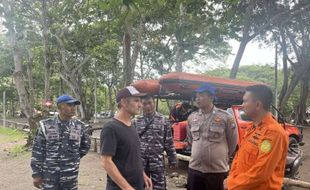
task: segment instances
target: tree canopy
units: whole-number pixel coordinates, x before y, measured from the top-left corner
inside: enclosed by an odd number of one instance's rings
[[[274,87],[274,71],[273,66],[250,66],[238,67],[242,56],[248,42],[252,40],[272,46],[278,45],[278,61],[281,67],[278,86],[281,90],[279,95],[280,109],[288,114],[291,110],[299,114],[298,123],[306,124],[305,116],[306,109],[309,105],[308,96],[309,88],[310,54],[309,50],[310,2],[306,0],[296,1],[267,1],[249,0],[245,1],[225,0],[220,1],[190,0],[109,0],[105,1],[91,0],[86,1],[60,0],[53,1],[49,0],[3,0],[0,4],[0,17],[3,22],[0,33],[0,91],[6,91],[8,104],[12,115],[20,108],[29,119],[34,116],[34,109],[47,109],[43,103],[47,101],[54,101],[57,96],[66,93],[71,94],[81,100],[79,111],[82,119],[89,120],[96,111],[111,110],[115,109],[114,97],[117,90],[126,85],[130,84],[135,80],[149,78],[157,78],[163,74],[174,71],[184,71],[187,64],[199,71],[201,67],[207,68],[210,62],[219,63],[218,68],[213,71],[207,69],[209,74],[225,77],[264,82]],[[223,66],[231,50],[228,42],[233,39],[240,41],[240,46],[231,70]],[[98,109],[94,107],[95,98],[98,102]]]

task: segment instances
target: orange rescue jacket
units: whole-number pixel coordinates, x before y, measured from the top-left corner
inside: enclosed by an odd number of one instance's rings
[[[286,159],[288,148],[288,138],[282,126],[272,117],[271,112],[265,116],[260,124],[256,127],[251,128],[246,134],[233,161],[231,170],[227,180],[228,190],[281,190],[284,176]]]

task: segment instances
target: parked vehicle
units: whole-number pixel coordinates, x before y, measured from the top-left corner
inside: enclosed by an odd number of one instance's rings
[[[238,129],[239,137],[243,137],[244,134],[246,130],[248,130],[252,125],[252,121],[248,118],[246,116],[242,108],[242,106],[238,105],[233,105],[232,107],[227,109],[227,111],[231,113],[234,117],[236,124],[238,127]],[[282,115],[278,110],[274,110],[278,113],[278,121],[285,130],[287,135],[288,135],[290,141],[290,145],[301,143],[302,143],[303,136],[302,132],[302,128],[298,129],[298,127],[294,125],[288,123],[284,121],[283,117],[280,116]],[[240,144],[242,140],[242,138],[239,138],[239,140],[238,144]]]
[[[186,149],[186,147],[184,132],[186,129],[186,119],[189,114],[189,112],[193,110],[193,91],[200,85],[207,82],[216,87],[216,97],[215,105],[223,109],[227,109],[234,117],[239,130],[239,145],[245,132],[252,124],[251,120],[247,119],[241,106],[243,95],[247,86],[258,84],[263,84],[261,83],[244,81],[232,79],[225,79],[217,77],[211,77],[203,75],[178,72],[173,72],[162,76],[159,80],[140,80],[132,84],[140,91],[151,94],[160,99],[174,99],[187,102],[187,106],[181,106],[179,110],[185,110],[185,114],[180,114],[179,118],[186,114],[186,118],[179,120],[175,118],[176,122],[172,125],[173,129],[176,133],[174,134],[175,138],[175,144],[178,150]],[[276,110],[278,116],[278,120],[284,128],[290,140],[290,144],[298,144],[302,145],[302,137],[303,139],[302,129],[292,124],[286,123],[281,113]],[[178,122],[183,121],[185,122],[178,123]],[[192,107],[189,107],[190,103]],[[173,112],[176,110],[170,110]]]
[[[230,79],[224,79],[216,77],[209,77],[202,75],[183,73],[170,73],[162,76],[158,81],[154,80],[141,80],[134,83],[132,85],[142,92],[151,94],[160,99],[173,99],[178,100],[181,102],[186,102],[185,104],[180,103],[171,110],[171,114],[174,141],[176,150],[179,154],[190,155],[191,151],[186,141],[186,135],[187,117],[191,112],[195,110],[195,106],[193,104],[194,90],[200,85],[207,82],[213,85],[216,89],[216,99],[214,103],[219,108],[225,109],[232,114],[238,127],[239,139],[238,145],[240,144],[246,130],[252,126],[252,121],[248,118],[246,116],[240,104],[242,104],[242,98],[246,87],[252,85],[261,83],[250,82]],[[297,126],[287,123],[281,113],[276,110],[278,116],[277,120],[285,130],[290,140],[290,144],[287,158],[286,173],[286,177],[298,178],[298,169],[301,164],[302,152],[298,147],[299,145],[303,145],[302,140],[303,139],[302,128],[298,128]]]
[[[238,138],[239,136],[238,142],[238,146],[242,142],[242,138],[247,130],[253,125],[251,119],[247,118],[243,110],[241,105],[234,105],[227,109],[228,112],[232,114],[235,120],[236,125],[238,128]],[[176,148],[179,153],[189,154],[188,151],[186,140],[186,130],[187,122],[185,119],[184,121],[178,122],[173,122],[172,127],[174,132],[174,136],[175,146]],[[303,139],[302,128],[299,129],[295,126],[291,124],[285,122],[279,121],[281,125],[285,130],[289,138],[290,142],[290,146],[294,146],[294,148],[296,144],[301,145],[303,145],[302,140]]]

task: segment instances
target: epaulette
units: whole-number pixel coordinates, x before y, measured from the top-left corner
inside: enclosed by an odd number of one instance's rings
[[[81,124],[85,125],[87,124],[82,121],[78,119],[73,119],[73,121],[78,123]]]
[[[200,112],[197,110],[193,112],[188,116],[192,115],[197,114]]]
[[[134,117],[134,120],[139,120],[143,119],[143,115],[138,115]]]
[[[226,114],[230,114],[225,110],[221,109],[217,109],[218,111]]]
[[[51,117],[53,118],[47,118],[40,121],[40,122],[45,123],[53,122],[55,118]]]
[[[160,116],[160,117],[164,116],[162,113],[158,112],[156,112],[155,116]]]
[[[188,120],[191,116],[192,117],[194,116],[192,115],[199,114],[198,110],[193,112],[188,116]]]

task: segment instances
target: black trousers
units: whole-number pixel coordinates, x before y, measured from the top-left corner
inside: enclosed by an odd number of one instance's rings
[[[227,172],[221,173],[203,173],[199,171],[194,170],[190,168],[189,168],[188,172],[187,185],[187,190],[224,190],[223,182],[224,180],[227,176]]]

